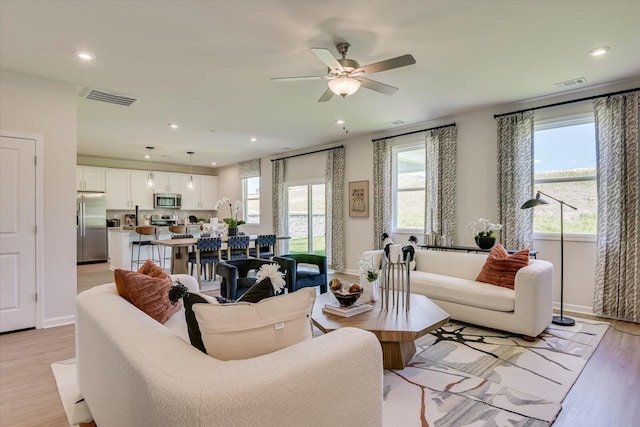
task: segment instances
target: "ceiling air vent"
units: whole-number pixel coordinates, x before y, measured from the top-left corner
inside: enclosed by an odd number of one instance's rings
[[[579,78],[578,78],[565,81],[553,84],[558,88],[565,88],[572,87],[584,84],[588,81],[583,77]]]
[[[385,123],[388,125],[399,126],[397,125],[401,125],[407,123],[401,120],[395,120]]]
[[[124,106],[130,106],[139,100],[139,98],[136,98],[99,89],[90,88],[84,93],[84,97],[88,99]]]

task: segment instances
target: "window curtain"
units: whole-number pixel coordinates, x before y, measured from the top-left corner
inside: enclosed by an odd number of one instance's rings
[[[260,159],[255,159],[239,163],[239,168],[240,178],[242,179],[256,177],[261,177],[261,166]]]
[[[498,221],[503,227],[500,232],[500,240],[503,246],[514,249],[532,248],[533,240],[533,213],[531,209],[519,209],[522,204],[533,197],[533,161],[534,115],[533,111],[505,115],[497,118],[497,154],[498,158],[497,171],[497,187]]]
[[[325,202],[325,229],[327,261],[331,268],[337,272],[344,272],[345,264],[344,231],[344,184],[345,162],[345,149],[342,147],[327,151],[325,178],[326,193]]]
[[[286,232],[286,222],[284,200],[284,174],[285,168],[284,159],[272,161],[272,205],[273,227],[274,233],[278,236],[284,236]],[[276,253],[282,255],[288,253],[288,241],[284,240],[278,240],[276,244]]]
[[[374,237],[373,247],[377,249],[382,249],[382,244],[381,237],[383,233],[390,233],[392,224],[392,165],[391,140],[381,140],[373,143],[373,197]]]
[[[456,170],[457,129],[454,125],[442,128],[425,131],[426,173],[425,218],[424,228],[426,233],[445,234],[451,237],[455,236],[455,214]]]
[[[594,106],[596,137],[598,214],[597,235],[596,270],[594,297],[594,313],[640,323],[640,219],[639,130],[640,90],[626,94],[595,99]]]

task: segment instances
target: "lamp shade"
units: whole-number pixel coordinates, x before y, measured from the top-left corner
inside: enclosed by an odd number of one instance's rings
[[[540,197],[540,192],[536,193],[536,197],[525,202],[521,207],[521,209],[525,209],[532,208],[537,206],[544,205],[548,204],[548,202]]]
[[[328,85],[330,89],[334,94],[339,95],[343,97],[351,95],[357,91],[361,85],[360,81],[346,76],[342,76],[328,81]]]

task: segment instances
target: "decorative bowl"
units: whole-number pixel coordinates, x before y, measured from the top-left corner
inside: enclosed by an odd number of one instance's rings
[[[332,290],[333,294],[338,301],[341,307],[349,307],[353,305],[358,299],[362,294],[364,290],[360,290],[359,292],[349,293],[344,293],[337,291]]]

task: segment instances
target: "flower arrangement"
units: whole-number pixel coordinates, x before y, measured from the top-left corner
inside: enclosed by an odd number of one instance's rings
[[[499,231],[502,227],[502,225],[498,223],[490,223],[487,219],[483,218],[479,218],[478,220],[469,224],[469,229],[471,229],[474,235],[479,238],[486,237],[495,237],[494,232]]]
[[[374,268],[373,257],[367,258],[361,258],[358,263],[359,267],[360,279],[365,279],[369,282],[373,282],[378,279],[379,275],[377,271]]]
[[[225,205],[229,205],[230,217],[226,218],[223,218],[223,222],[228,225],[228,229],[237,229],[241,225],[246,224],[245,220],[238,219],[241,213],[242,207],[242,202],[238,200],[235,203],[235,207],[232,203],[229,198],[223,197],[222,199],[218,200],[216,206],[216,210],[219,210],[221,206]]]

